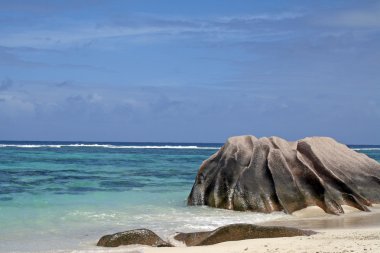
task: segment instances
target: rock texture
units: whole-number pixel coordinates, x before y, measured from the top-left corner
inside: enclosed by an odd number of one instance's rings
[[[227,241],[233,241],[249,239],[264,238],[288,237],[297,236],[308,236],[317,233],[309,230],[302,230],[294,228],[285,227],[269,226],[260,226],[249,224],[234,224],[221,227],[212,231],[203,232],[187,233],[179,233],[173,238],[184,243],[188,246],[195,246],[210,245]]]
[[[261,212],[285,211],[287,213],[291,213],[309,206],[320,206],[326,213],[337,214],[343,213],[342,205],[348,205],[367,212],[372,203],[380,203],[380,164],[367,156],[356,152],[330,138],[324,137],[310,137],[292,143],[277,137],[263,138],[259,139],[253,136],[238,136],[229,138],[223,147],[201,165],[191,192],[188,198],[188,205],[207,205],[213,207],[244,211],[247,210]]]
[[[158,247],[172,247],[171,243],[168,243],[163,240],[156,234],[150,230],[146,229],[138,229],[134,230],[131,230],[123,232],[116,233],[111,235],[105,235],[98,241],[97,246],[110,247],[117,247],[121,245],[125,245],[138,244],[151,246]]]

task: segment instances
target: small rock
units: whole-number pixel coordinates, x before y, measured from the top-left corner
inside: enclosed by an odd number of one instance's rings
[[[146,229],[138,229],[134,230],[131,230],[108,235],[101,237],[96,246],[111,247],[117,247],[121,245],[125,245],[138,244],[151,246],[156,247],[174,247],[169,243],[168,243],[163,240],[156,234],[150,230]]]

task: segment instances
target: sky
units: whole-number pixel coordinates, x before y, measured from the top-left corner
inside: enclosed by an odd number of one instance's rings
[[[191,1],[165,0],[58,1],[0,0],[0,140],[116,141],[189,142],[223,142],[230,136],[248,134],[259,136],[278,136],[292,141],[308,136],[329,136],[348,144],[380,144],[380,1],[295,1],[195,0]]]

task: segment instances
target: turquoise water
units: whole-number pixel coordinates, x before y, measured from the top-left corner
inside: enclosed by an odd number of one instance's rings
[[[166,239],[178,231],[190,231],[212,229],[225,224],[240,222],[255,223],[284,217],[282,213],[267,214],[245,213],[201,207],[186,207],[186,200],[200,164],[217,150],[222,144],[117,143],[76,143],[54,142],[0,142],[0,252],[35,252],[101,251],[105,249],[95,247],[96,242],[102,235],[135,228],[150,228]],[[380,161],[380,146],[350,146],[354,149]]]

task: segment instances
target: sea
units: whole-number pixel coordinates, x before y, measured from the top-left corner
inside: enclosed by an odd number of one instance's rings
[[[280,212],[269,214],[249,212],[240,212],[204,207],[190,207],[186,205],[186,200],[194,182],[195,177],[201,163],[221,147],[222,143],[151,143],[97,142],[50,142],[0,141],[0,252],[119,252],[115,249],[107,249],[95,246],[98,240],[102,235],[138,228],[146,228],[152,230],[168,241],[177,232],[185,232],[209,230],[232,223],[259,223],[283,218],[286,214]],[[349,145],[349,147],[380,162],[380,146],[356,145]]]

